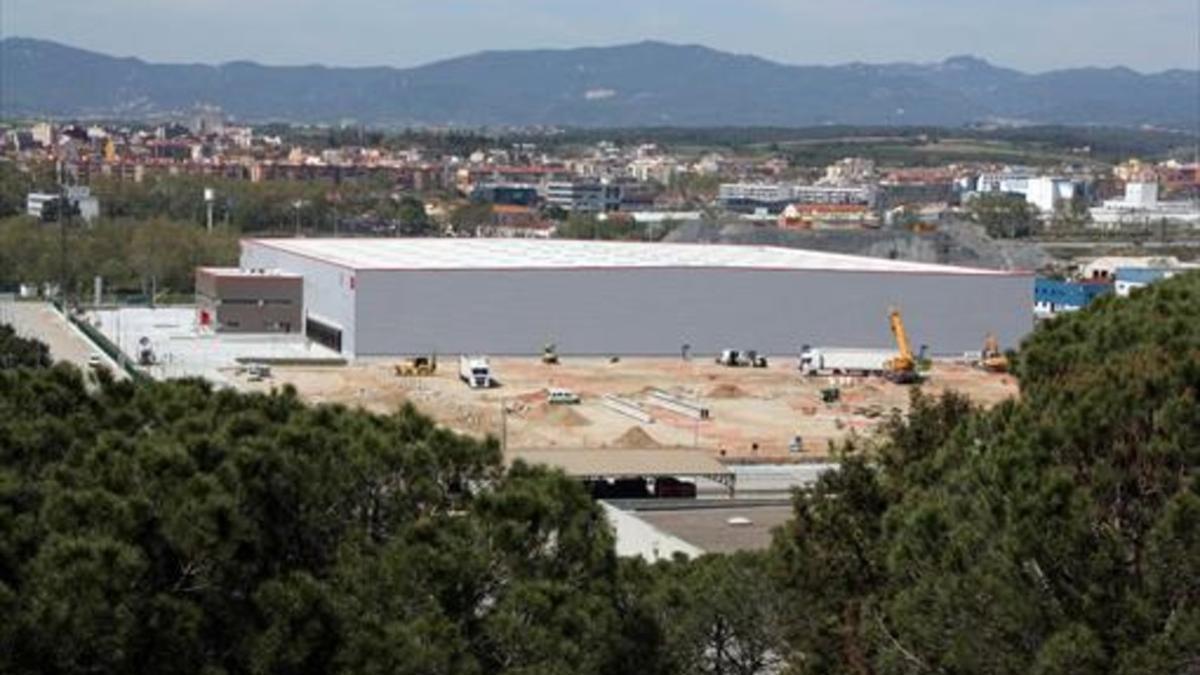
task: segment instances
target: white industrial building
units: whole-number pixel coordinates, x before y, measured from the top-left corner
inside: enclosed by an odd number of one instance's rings
[[[1182,201],[1158,201],[1158,183],[1150,181],[1131,181],[1126,184],[1124,198],[1105,201],[1102,206],[1090,209],[1093,226],[1100,229],[1113,230],[1125,227],[1153,225],[1163,223],[1196,227],[1200,227],[1200,205],[1194,202]]]
[[[1062,205],[1068,203],[1082,191],[1078,181],[1066,178],[1046,176],[1034,176],[1026,171],[1018,169],[1004,172],[981,174],[976,183],[976,193],[997,193],[1022,195],[1028,203],[1034,206],[1043,214],[1052,214]]]
[[[556,240],[467,239],[243,239],[242,268],[277,269],[302,275],[305,324],[308,336],[349,356],[443,353],[536,354],[550,341],[567,355],[648,355],[711,354],[733,347],[781,356],[795,354],[804,345],[875,347],[894,345],[886,317],[890,306],[900,307],[914,343],[946,355],[977,349],[987,333],[995,333],[1004,346],[1014,346],[1032,329],[1033,275],[840,255],[777,247]]]

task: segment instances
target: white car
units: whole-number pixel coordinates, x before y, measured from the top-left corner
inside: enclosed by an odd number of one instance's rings
[[[570,390],[561,388],[552,388],[547,390],[547,402],[551,404],[580,404],[580,397]]]

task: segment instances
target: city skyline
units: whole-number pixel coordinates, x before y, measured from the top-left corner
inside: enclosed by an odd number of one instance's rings
[[[1084,66],[1125,66],[1144,72],[1197,68],[1200,57],[1200,7],[1190,0],[1157,0],[1151,7],[1112,0],[1018,0],[1002,5],[931,0],[855,0],[834,5],[756,0],[733,4],[712,0],[659,2],[651,6],[629,0],[619,0],[599,6],[524,0],[512,3],[472,0],[432,4],[362,0],[332,12],[329,5],[311,0],[262,0],[250,4],[227,0],[119,0],[101,5],[73,0],[9,0],[0,11],[0,29],[4,37],[21,36],[52,40],[91,50],[152,61],[217,63],[245,60],[274,65],[414,66],[485,50],[603,46],[650,40],[706,46],[792,64],[936,62],[957,54],[971,54],[999,65],[1034,72]]]

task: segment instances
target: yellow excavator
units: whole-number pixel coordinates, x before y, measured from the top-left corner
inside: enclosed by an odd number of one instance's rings
[[[890,326],[900,352],[885,363],[885,374],[888,379],[897,383],[912,383],[918,380],[916,356],[912,352],[911,346],[899,309],[891,308],[889,312]]]
[[[1004,373],[1008,372],[1010,366],[1008,358],[1004,355],[1000,348],[999,343],[994,334],[987,334],[981,354],[980,367],[988,372],[999,373]]]
[[[418,356],[405,359],[395,366],[395,372],[398,377],[422,377],[431,376],[436,372],[437,366],[437,359],[436,355],[430,355],[428,356]]]

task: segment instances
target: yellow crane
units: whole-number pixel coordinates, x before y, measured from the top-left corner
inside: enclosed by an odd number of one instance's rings
[[[892,307],[889,312],[890,327],[896,341],[899,352],[896,356],[888,360],[885,365],[886,373],[889,379],[899,383],[907,383],[914,382],[917,378],[917,360],[912,351],[910,342],[899,309]]]

